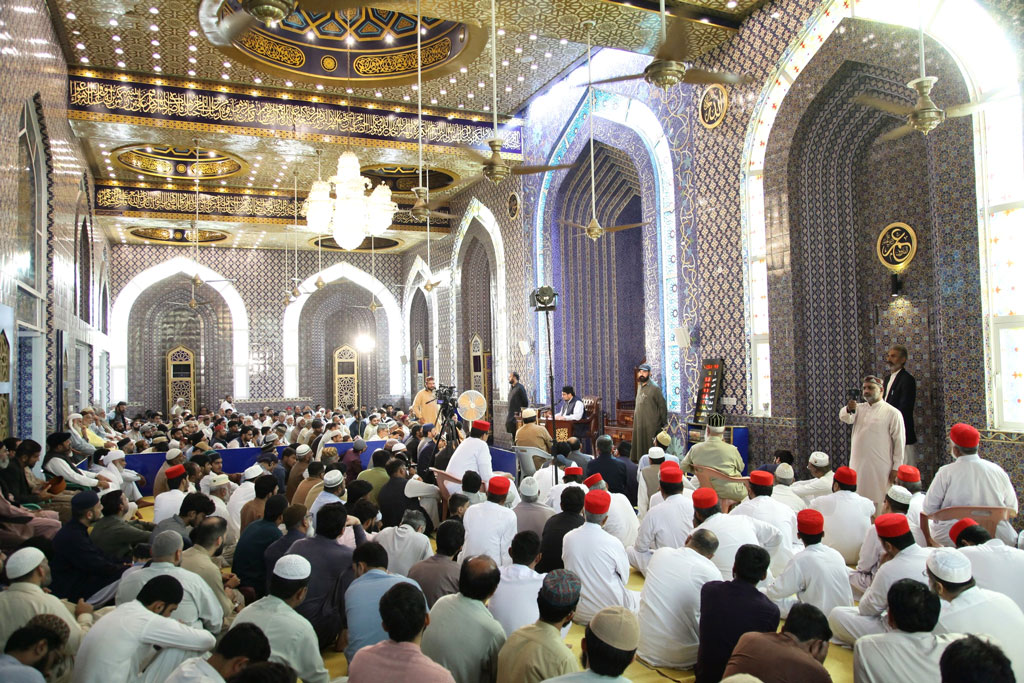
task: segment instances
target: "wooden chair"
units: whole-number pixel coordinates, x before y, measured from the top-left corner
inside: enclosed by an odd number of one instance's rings
[[[1017,515],[1011,508],[979,506],[956,506],[942,509],[930,515],[920,512],[920,527],[928,546],[939,547],[941,544],[932,538],[930,530],[929,520],[940,521],[956,521],[968,517],[977,521],[979,525],[986,529],[993,538],[995,538],[998,524],[1002,521],[1008,521]]]
[[[691,465],[701,487],[708,487],[713,488],[712,481],[717,479],[731,483],[739,483],[743,484],[749,497],[751,493],[748,476],[735,477],[727,475],[716,469],[708,466]],[[730,499],[720,497],[720,503],[723,513],[728,513],[729,510],[738,503]]]
[[[462,479],[449,474],[443,470],[431,467],[430,470],[435,476],[442,504],[441,508],[441,522],[448,518],[448,513],[450,494],[445,483],[449,482],[457,484],[461,487]]]

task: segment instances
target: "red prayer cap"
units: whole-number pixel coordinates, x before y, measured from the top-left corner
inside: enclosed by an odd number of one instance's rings
[[[842,484],[849,485],[857,485],[857,473],[852,469],[845,466],[841,466],[834,472],[834,480]]]
[[[491,426],[490,423],[482,420],[473,420],[470,427],[474,430],[480,430],[478,431],[488,432]]]
[[[578,466],[569,466],[565,468],[564,473],[566,475],[581,475],[584,473],[582,467]]]
[[[172,479],[181,476],[185,474],[185,468],[183,464],[179,464],[168,468],[164,471],[167,479]]]
[[[510,480],[503,476],[493,476],[488,483],[488,494],[505,495],[508,493],[510,486]]]
[[[706,509],[715,506],[719,500],[717,493],[713,488],[707,487],[701,487],[695,491],[692,498],[694,507],[698,509]]]
[[[874,522],[877,534],[881,538],[895,538],[910,533],[909,522],[905,515],[897,513],[880,514]]]
[[[961,533],[968,528],[973,526],[977,526],[978,522],[970,518],[963,518],[956,522],[950,531],[949,536],[955,546]]]
[[[583,482],[584,485],[591,488],[603,480],[602,474],[596,473],[586,478]]]
[[[950,431],[950,439],[956,445],[962,448],[976,448],[980,441],[980,434],[978,430],[972,426],[964,423],[958,423],[953,425]]]
[[[592,514],[603,514],[607,513],[610,507],[611,497],[607,491],[598,489],[589,491],[585,496],[584,507],[586,511]]]
[[[659,469],[659,474],[667,470],[672,469],[678,469],[680,468],[679,464],[673,461],[667,461],[660,464]]]
[[[768,471],[756,470],[750,473],[750,482],[752,485],[767,486],[774,486],[774,475]]]
[[[897,471],[897,476],[898,480],[911,483],[921,481],[920,472],[918,468],[907,465],[900,465]]]
[[[664,483],[675,484],[680,484],[683,480],[683,474],[680,468],[676,467],[666,468],[662,467],[659,472],[659,480]]]
[[[823,515],[819,511],[809,508],[800,511],[797,515],[797,527],[799,532],[808,535],[817,535],[823,533],[824,519]]]

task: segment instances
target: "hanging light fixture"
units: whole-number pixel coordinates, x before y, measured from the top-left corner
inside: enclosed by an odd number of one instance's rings
[[[322,179],[321,168],[321,162],[322,150],[317,148],[318,180],[313,183],[306,199],[306,212],[307,224],[310,229],[322,234],[327,231],[330,225],[332,216],[332,204],[330,194],[331,190],[330,184]]]

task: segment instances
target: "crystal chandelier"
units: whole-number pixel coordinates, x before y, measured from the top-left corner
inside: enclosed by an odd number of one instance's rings
[[[307,199],[306,212],[308,227],[322,234],[330,232],[339,247],[346,250],[356,249],[367,236],[380,236],[391,226],[393,217],[398,208],[391,198],[391,189],[385,184],[380,184],[367,193],[371,188],[371,181],[360,174],[359,160],[352,152],[346,151],[339,157],[336,175],[326,181],[319,179],[313,183]]]

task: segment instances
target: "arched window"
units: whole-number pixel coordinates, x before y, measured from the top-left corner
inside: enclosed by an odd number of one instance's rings
[[[78,315],[85,323],[91,323],[91,238],[87,216],[80,216],[80,226],[78,240],[78,252],[77,256],[78,266]]]
[[[752,399],[759,411],[770,398],[770,360],[767,347],[768,315],[763,168],[768,139],[781,105],[795,80],[844,18],[866,19],[918,29],[919,17],[926,16],[925,32],[944,47],[958,62],[973,103],[994,95],[998,100],[973,115],[982,285],[981,296],[986,339],[986,383],[990,424],[999,429],[1024,430],[1024,306],[1019,305],[1024,273],[1024,128],[1016,51],[998,25],[977,0],[902,2],[887,0],[829,0],[822,3],[790,45],[758,99],[747,131],[742,165],[744,240],[749,259],[746,265],[747,316],[752,341],[749,351]]]

